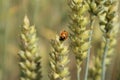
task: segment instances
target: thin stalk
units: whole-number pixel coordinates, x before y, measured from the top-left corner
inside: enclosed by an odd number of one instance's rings
[[[90,59],[90,55],[91,49],[89,47],[88,52],[86,62],[85,75],[84,80],[87,80],[88,72],[88,68]],[[89,42],[91,43],[93,31],[90,31],[90,35]]]
[[[4,52],[3,57],[2,70],[3,71],[2,74],[2,80],[8,79],[6,78],[9,77],[4,75],[8,75],[6,69],[6,63],[5,65],[6,61],[6,57],[10,57],[9,56],[7,53],[7,49],[8,37],[8,33],[9,35],[8,30],[9,30],[8,27],[10,21],[9,20],[8,14],[7,16],[5,15],[2,15],[5,17],[6,16],[6,18],[3,18],[3,25],[1,26],[4,26],[4,50],[3,54]],[[2,3],[2,8],[3,6],[2,13],[8,13],[8,10],[10,6],[10,0],[4,0]],[[9,25],[9,27],[10,27],[10,26]]]
[[[104,50],[102,60],[102,71],[101,76],[101,80],[105,80],[106,65],[105,60],[107,55],[109,42],[111,40],[107,39],[106,41]]]
[[[86,60],[86,64],[85,73],[84,80],[87,80],[88,73],[88,69],[90,58],[91,46],[88,50],[87,59]],[[91,29],[90,34],[89,43],[91,43],[93,31],[94,16],[92,14],[91,16],[91,20],[90,25]]]
[[[77,68],[77,80],[80,80],[80,75],[81,69],[79,65]]]

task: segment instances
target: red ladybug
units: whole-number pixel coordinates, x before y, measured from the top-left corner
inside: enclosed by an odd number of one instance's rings
[[[68,32],[64,30],[60,33],[59,37],[60,35],[59,40],[62,41],[63,41],[67,39],[68,37]]]

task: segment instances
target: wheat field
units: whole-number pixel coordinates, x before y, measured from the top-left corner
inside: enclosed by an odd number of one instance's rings
[[[36,34],[38,39],[38,44],[37,42],[39,55],[41,56],[41,67],[42,79],[40,79],[41,80],[55,80],[51,78],[49,78],[50,73],[49,72],[49,55],[51,52],[51,42],[50,44],[51,39],[56,40],[56,35],[59,35],[61,31],[66,30],[68,33],[68,37],[69,37],[72,29],[69,28],[70,23],[68,22],[73,19],[70,19],[69,16],[72,15],[70,11],[69,13],[70,7],[67,1],[68,0],[0,0],[0,80],[19,80],[21,75],[21,71],[19,66],[19,62],[20,58],[18,54],[21,49],[24,48],[21,43],[20,35],[21,33],[21,26],[25,25],[24,18],[26,14],[28,18],[30,23],[30,26],[34,25],[36,30]],[[99,28],[99,22],[98,18],[95,18],[95,19],[92,38],[91,45],[89,46],[91,49],[89,65],[88,80],[101,80],[95,78],[95,74],[91,72],[91,68],[93,71],[94,65],[98,67],[97,72],[99,68],[100,63],[101,64],[97,58],[100,58],[101,56],[99,49],[101,48],[101,44],[103,39],[102,35],[103,35],[102,31]],[[118,31],[116,36],[115,37],[116,42],[114,46],[114,52],[109,56],[108,54],[108,60],[107,58],[106,62],[108,61],[106,72],[106,75],[105,80],[120,80],[120,28],[118,28],[114,31]],[[80,73],[81,77],[80,76],[81,80],[84,80],[85,71],[85,67],[86,63],[85,64],[86,57],[83,58],[81,63],[76,61],[76,54],[73,54],[74,51],[70,51],[72,50],[68,48],[68,55],[67,59],[69,59],[66,66],[69,68],[69,74],[66,75],[68,77],[60,80],[77,80],[77,68],[76,63],[80,63],[81,69]],[[63,44],[67,46],[71,47],[71,38],[67,38]],[[118,23],[120,23],[119,15],[120,11],[120,5],[118,5]],[[62,46],[64,50],[64,46],[62,44],[60,45],[52,45],[54,49],[54,47],[58,47],[62,45]],[[39,79],[20,79],[23,80],[39,80]],[[86,13],[85,14],[88,16],[90,16],[90,14]],[[112,51],[111,46],[109,50],[110,51]],[[69,79],[68,75],[71,77]],[[98,75],[97,73],[96,71],[96,75]],[[65,58],[62,59],[66,59],[66,56]],[[87,43],[87,41],[84,42]],[[117,1],[120,2],[119,0]],[[88,25],[90,24],[85,24]],[[72,46],[75,47],[77,46]]]

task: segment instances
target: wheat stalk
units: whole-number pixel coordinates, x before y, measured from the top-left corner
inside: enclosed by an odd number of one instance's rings
[[[117,9],[118,7],[115,0],[106,0],[105,4],[104,2],[102,13],[101,13],[98,15],[100,20],[100,27],[104,34],[105,43],[102,59],[102,69],[101,80],[105,80],[106,65],[106,62],[105,62],[109,47],[111,46],[109,46],[110,42],[110,38],[113,31],[113,27],[116,26],[116,23],[115,23],[117,19],[115,16],[117,15],[116,12],[117,14]]]
[[[109,64],[111,54],[114,52],[114,47],[116,43],[116,38],[115,40],[116,36],[117,30],[115,30],[115,29],[119,27],[116,25],[116,28],[115,27],[114,25],[114,29],[111,29],[112,30],[112,34],[110,34],[109,35],[110,37],[109,38],[110,40],[104,42],[104,41],[102,42],[101,47],[98,51],[96,56],[95,56],[93,60],[94,62],[93,61],[93,66],[90,70],[90,76],[92,76],[92,79],[90,80],[100,80],[101,78],[100,73],[101,75],[101,69],[102,65],[98,63],[102,63],[102,58],[103,54],[101,53],[105,53],[106,50],[108,52],[103,56],[107,58],[104,59],[103,57],[105,63],[104,64],[105,67],[105,64]],[[113,20],[113,23],[111,24],[116,24],[115,21],[113,19],[112,19],[112,15],[116,14],[114,13],[112,9],[110,12],[110,7],[113,7],[114,4],[112,4],[113,2],[112,3],[110,1],[110,0],[88,0],[87,1],[89,4],[91,13],[93,14],[91,15],[99,16],[100,20],[102,20],[103,23],[106,23],[103,28],[103,24],[102,27],[100,24],[100,26],[102,29],[105,35],[109,34],[107,33],[106,32],[105,30],[108,30],[106,29],[104,29],[106,26],[107,28],[107,24],[108,24],[111,23],[109,22]],[[107,45],[104,51],[105,43],[106,43],[108,42],[110,43],[105,45]],[[108,16],[111,20],[107,20],[108,18]],[[105,14],[104,13],[108,14],[107,15],[107,17]],[[105,16],[101,15],[102,14],[104,14],[104,15]],[[111,3],[110,5],[109,3],[110,3]],[[110,27],[108,28],[110,29]],[[104,75],[103,73],[102,75]],[[112,0],[111,1],[114,1]]]
[[[102,55],[101,54],[102,52],[100,50],[96,53],[98,54],[93,58],[93,66],[89,69],[90,73],[89,76],[89,80],[100,80],[101,78],[100,79],[101,69],[101,65],[98,63],[101,63],[101,59]],[[87,4],[88,3],[90,8],[89,11],[91,18],[91,22],[92,24],[95,20],[95,16],[96,17],[101,13],[103,12],[103,7],[104,9],[103,4],[107,1],[103,0],[87,0]],[[87,80],[87,72],[86,72],[84,80]],[[92,27],[93,29],[93,25],[89,25]]]
[[[95,21],[95,17],[98,17],[96,16],[102,12],[102,7],[103,9],[102,5],[103,5],[105,1],[103,0],[86,0],[89,5],[89,9],[90,19],[90,28],[91,28],[89,41],[91,44],[92,39],[93,29],[94,27],[93,26]],[[86,63],[85,73],[84,80],[87,80],[88,72],[88,68],[90,56],[90,49],[89,47],[88,51]]]
[[[40,80],[41,76],[41,73],[40,68],[41,70],[40,61],[40,57],[38,53],[38,49],[37,42],[38,38],[37,40],[35,26],[30,26],[29,20],[28,19],[26,15],[24,19],[24,24],[22,28],[21,26],[21,32],[20,36],[22,44],[21,45],[21,51],[19,52],[20,62],[19,61],[20,69],[21,73],[20,80]]]
[[[88,50],[90,47],[89,36],[90,30],[87,29],[87,25],[89,24],[89,18],[87,16],[88,11],[89,7],[89,6],[85,0],[69,0],[68,3],[69,6],[71,10],[70,15],[71,20],[69,28],[72,32],[70,36],[71,42],[71,47],[73,52],[74,52],[76,58],[77,64],[76,62],[77,68],[77,80],[80,80],[80,77],[81,65],[83,61],[87,56]]]
[[[90,72],[89,75],[89,80],[101,80],[101,75],[102,65],[99,63],[102,63],[102,58],[104,50],[105,44],[105,42],[103,42],[102,41],[101,46],[98,50],[93,58],[93,66],[91,66],[89,72]],[[105,60],[106,67],[110,64],[112,56],[115,52],[115,48],[114,48],[116,44],[117,40],[116,41],[117,34],[119,29],[118,28],[120,27],[116,26],[113,28],[113,31],[111,35],[109,45],[107,46],[109,46],[107,54]]]
[[[51,40],[51,44],[52,48],[51,49],[51,53],[48,55],[50,55],[50,59],[49,62],[50,60],[49,64],[50,62],[49,76],[50,80],[70,80],[69,72],[69,68],[67,66],[68,62],[69,64],[68,53],[68,46],[65,46],[63,41],[60,41],[59,39],[59,35],[58,37],[57,35],[55,40]]]
[[[103,42],[102,41],[101,46],[98,50],[96,55],[95,53],[95,56],[93,58],[93,65],[90,69],[89,72],[90,70],[89,79],[90,80],[101,80],[101,72],[102,68],[101,70],[102,65],[99,63],[102,63],[102,58],[103,54],[102,54],[104,51],[105,42]],[[113,28],[113,31],[110,38],[109,46],[107,54],[105,60],[106,67],[110,64],[113,53],[114,55],[115,49],[116,48],[114,48],[116,44],[117,40],[116,39],[118,30],[120,30],[118,28],[120,27],[117,26]]]

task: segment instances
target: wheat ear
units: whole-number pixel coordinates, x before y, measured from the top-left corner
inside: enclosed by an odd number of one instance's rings
[[[68,53],[68,46],[65,46],[63,41],[60,41],[59,39],[59,35],[58,37],[57,35],[55,40],[51,40],[51,47],[52,45],[51,51],[49,55],[50,55],[50,59],[49,62],[50,60],[49,65],[50,63],[49,76],[50,80],[70,80],[69,72],[70,74],[69,69],[67,66],[68,62],[69,64]]]
[[[21,26],[21,32],[20,36],[22,44],[21,45],[21,51],[19,52],[20,62],[19,61],[20,69],[21,73],[20,80],[40,80],[41,78],[41,71],[40,60],[41,58],[38,53],[38,48],[37,43],[38,41],[36,40],[38,40],[36,36],[36,33],[35,26],[30,26],[29,20],[28,19],[26,15],[24,19],[24,24],[22,28]]]
[[[95,20],[95,17],[98,17],[96,16],[104,11],[102,11],[103,7],[103,4],[106,2],[103,0],[86,0],[89,5],[89,9],[90,7],[89,12],[90,16],[90,20],[91,34],[89,39],[91,40],[92,39],[91,36],[92,38],[93,28],[93,24]],[[89,79],[92,80],[90,79],[95,80],[99,80],[100,79],[100,75],[99,75],[101,71],[101,65],[98,65],[97,61],[98,62],[102,63],[100,62],[102,54],[101,56],[100,52],[97,53],[99,54],[95,56],[93,60],[93,66],[94,67],[90,68],[89,72],[90,70]],[[86,65],[86,70],[84,80],[87,80],[88,72],[89,58],[90,52],[88,52],[88,56],[87,59],[88,57]]]
[[[100,20],[100,27],[104,34],[105,45],[104,48],[102,59],[102,67],[101,80],[105,80],[106,65],[106,62],[105,62],[109,47],[111,46],[109,46],[110,42],[110,38],[113,31],[113,27],[117,25],[116,24],[115,22],[117,18],[114,16],[118,15],[115,13],[117,13],[117,9],[118,7],[116,3],[117,2],[118,4],[117,0],[116,1],[114,0],[105,0],[107,1],[103,4],[103,8],[102,13],[101,13],[98,15]]]
[[[71,46],[72,50],[75,55],[77,63],[76,62],[77,68],[77,80],[80,80],[80,77],[81,65],[83,61],[87,56],[88,50],[90,48],[89,37],[90,30],[87,30],[87,26],[89,23],[89,19],[86,14],[87,14],[89,7],[89,6],[85,0],[69,0],[68,3],[69,6],[71,10],[70,14],[70,18],[71,20],[69,28],[71,31],[72,32],[70,36],[71,42]]]

